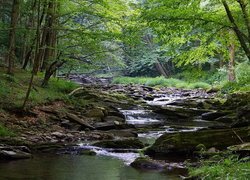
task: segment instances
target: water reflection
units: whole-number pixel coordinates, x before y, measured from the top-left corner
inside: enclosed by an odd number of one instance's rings
[[[83,156],[61,155],[39,155],[41,156],[36,156],[32,159],[25,160],[13,161],[6,163],[0,162],[0,179],[13,180],[21,179],[30,180],[94,180],[147,180],[180,179],[176,176],[157,172],[145,172],[136,170],[126,165],[120,160],[108,157],[96,156]]]

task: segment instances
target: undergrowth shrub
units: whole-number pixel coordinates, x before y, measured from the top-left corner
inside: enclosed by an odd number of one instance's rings
[[[114,78],[113,82],[111,83],[116,84],[135,84],[151,86],[168,87],[186,88],[189,89],[199,88],[208,89],[211,87],[210,85],[204,82],[201,82],[189,83],[182,80],[177,79],[173,78],[168,78],[168,79],[162,76],[153,78],[139,77],[120,77]]]
[[[240,159],[237,155],[228,154],[227,157],[222,156],[218,155],[215,155],[209,159],[205,160],[201,160],[200,164],[202,164],[200,166],[195,168],[191,167],[189,169],[189,174],[194,177],[199,177],[199,179],[210,180],[218,179],[239,180],[247,180],[250,176],[250,161],[249,157],[247,158]]]
[[[5,127],[1,124],[0,125],[0,137],[10,136],[14,136],[14,133]]]

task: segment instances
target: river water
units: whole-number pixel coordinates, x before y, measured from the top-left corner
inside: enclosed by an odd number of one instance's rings
[[[38,155],[31,159],[14,161],[4,163],[0,163],[0,179],[3,180],[152,180],[179,179],[177,175],[173,174],[173,175],[162,172],[144,171],[140,171],[136,170],[131,167],[126,165],[122,160],[108,156],[88,156],[66,155]]]
[[[92,156],[69,154],[62,154],[54,155],[46,154],[36,155],[31,159],[22,160],[0,163],[0,180],[15,180],[19,179],[30,180],[93,180],[159,180],[172,179],[170,180],[180,179],[180,172],[160,171],[162,172],[152,171],[148,171],[136,170],[128,165],[138,157],[139,157],[139,153],[133,152],[121,153],[115,152],[111,150],[94,147],[87,144],[80,144],[77,148],[89,149],[94,150],[97,154],[96,156]],[[132,124],[138,127],[141,127],[149,125],[161,125],[166,117],[156,114],[155,114],[149,110],[139,109],[133,110],[120,110],[126,117],[128,124]],[[187,124],[186,127],[179,130],[174,129],[166,124],[161,126],[161,130],[158,130],[140,133],[138,135],[141,140],[148,143],[153,143],[155,139],[165,132],[170,133],[178,131],[194,131],[202,127]],[[166,103],[162,100],[155,103]],[[153,103],[155,102],[148,102]]]

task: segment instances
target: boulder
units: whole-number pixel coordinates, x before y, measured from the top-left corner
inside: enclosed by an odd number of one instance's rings
[[[132,167],[137,169],[146,170],[161,170],[165,167],[163,165],[158,162],[152,160],[152,159],[144,157],[138,157],[140,158],[136,158],[130,165]]]
[[[239,107],[237,111],[237,119],[232,123],[231,127],[239,127],[250,126],[250,106],[245,106],[243,107]]]
[[[135,138],[131,138],[127,139],[119,140],[114,140],[102,141],[95,143],[92,145],[99,147],[106,148],[123,149],[141,149],[145,147],[143,143],[139,140]]]
[[[197,145],[202,144],[208,149],[214,147],[219,150],[224,149],[228,146],[241,143],[241,140],[248,141],[250,137],[250,127],[244,127],[246,128],[224,129],[202,130],[194,132],[181,132],[170,134],[165,134],[158,138],[152,146],[146,150],[146,154],[152,155],[155,154],[185,154],[189,153],[192,154],[195,150]]]
[[[104,118],[105,115],[104,110],[103,108],[97,108],[99,107],[95,108],[94,108],[87,111],[85,115],[87,117],[91,117],[102,118],[100,119]]]

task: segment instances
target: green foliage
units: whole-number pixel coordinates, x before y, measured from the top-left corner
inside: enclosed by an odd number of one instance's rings
[[[222,87],[221,92],[224,93],[229,93],[237,91],[250,91],[250,64],[247,62],[243,62],[236,66],[236,78],[237,78],[235,82],[222,81]]]
[[[50,83],[48,88],[49,88],[50,91],[54,91],[60,93],[65,93],[63,94],[69,93],[78,87],[78,85],[70,81],[54,78],[52,79],[51,79]]]
[[[197,82],[193,83],[190,83],[188,86],[188,88],[193,89],[202,88],[203,89],[207,89],[211,88],[211,85],[208,84],[204,82]]]
[[[250,63],[248,62],[244,62],[242,63],[241,63],[237,66],[236,71],[237,82],[241,85],[248,85],[249,87],[250,83]]]
[[[0,125],[0,137],[12,136],[16,135],[14,133],[5,127],[1,124]]]
[[[211,87],[209,84],[202,82],[189,83],[178,79],[170,78],[168,79],[161,76],[159,77],[152,78],[144,77],[118,77],[114,79],[112,83],[117,84],[135,84],[151,86],[168,87],[186,88],[189,89],[199,88],[208,89]]]
[[[190,175],[195,177],[199,177],[205,180],[223,179],[234,180],[245,180],[249,178],[250,174],[250,162],[249,160],[245,162],[244,161],[239,159],[238,156],[234,155],[230,155],[226,157],[220,156],[217,155],[216,157],[212,157],[208,160],[204,160],[201,162],[201,166],[197,168],[189,168],[189,173]]]
[[[9,75],[4,74],[2,69],[0,69],[0,108],[16,108],[21,106],[24,100],[28,86],[29,81],[31,74],[25,71],[16,71],[14,77],[9,78]],[[67,94],[73,90],[78,87],[78,85],[68,81],[56,78],[52,78],[47,88],[41,88],[40,86],[43,74],[39,74],[39,76],[35,78],[33,87],[31,91],[30,97],[28,103],[29,106],[33,106],[35,105],[53,101],[56,100],[63,100],[67,101],[68,99]]]

